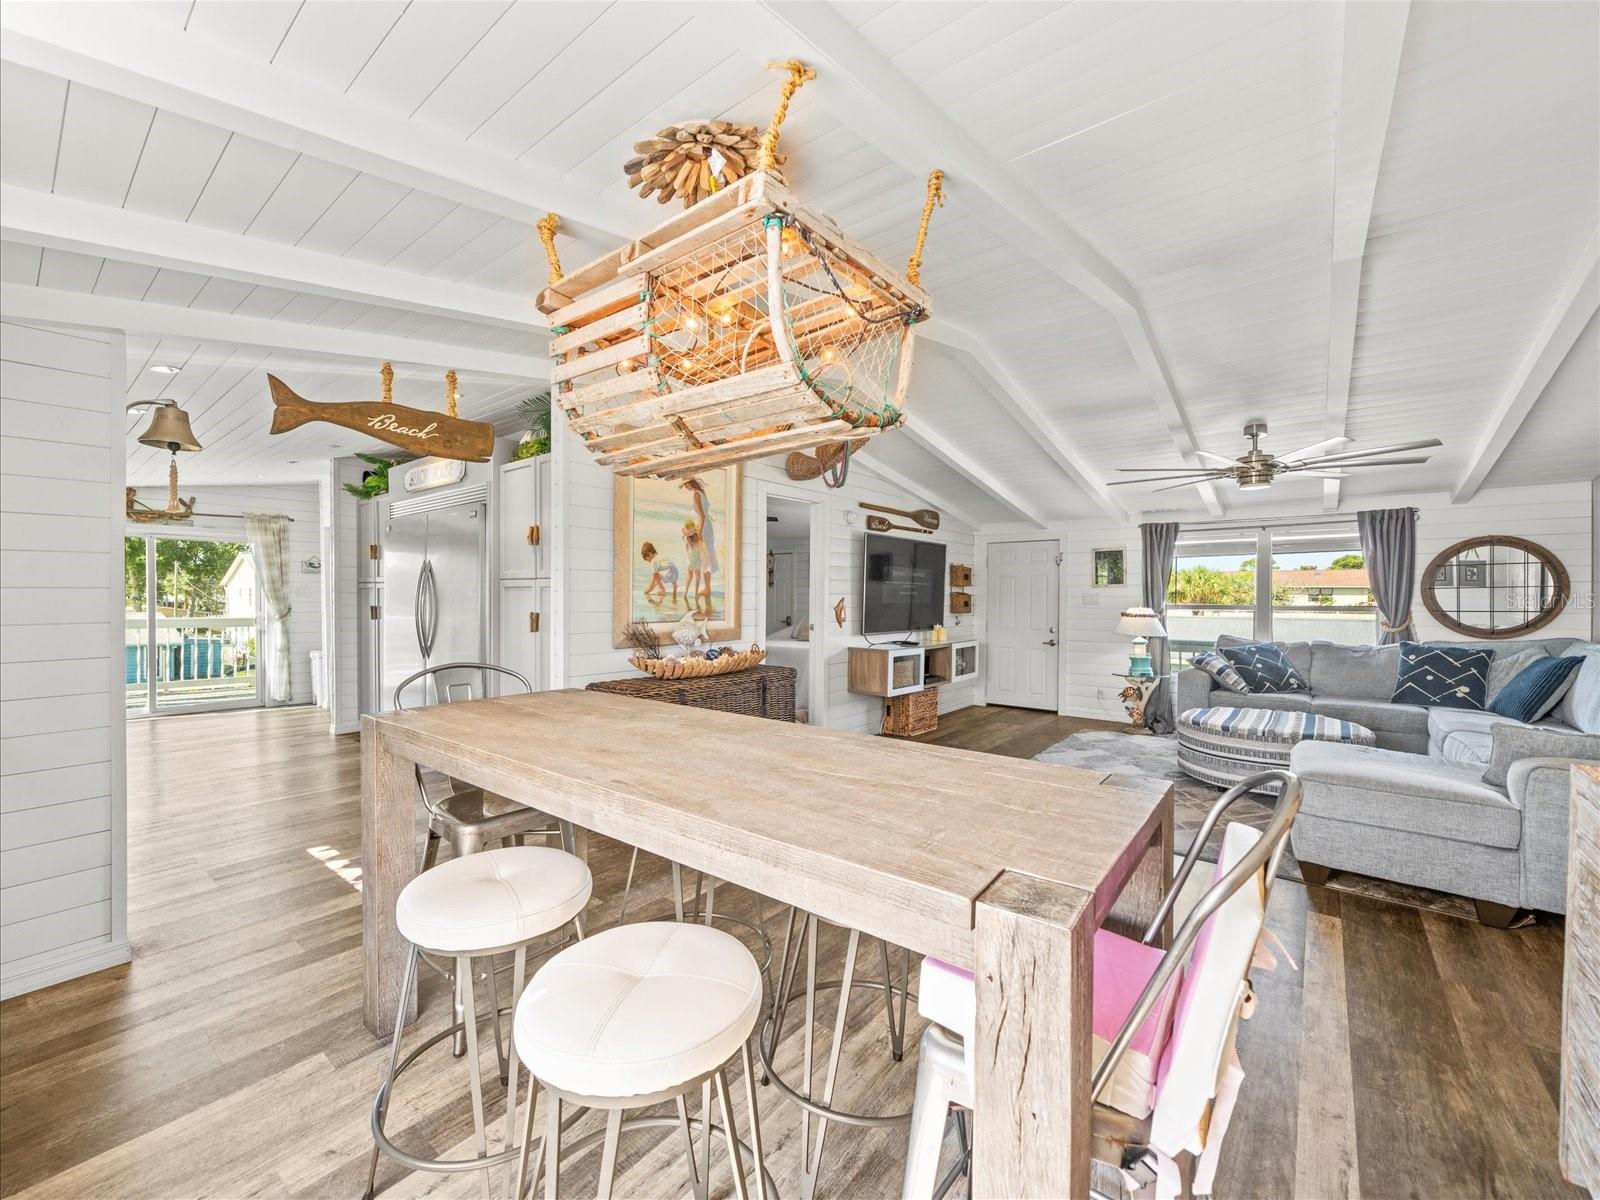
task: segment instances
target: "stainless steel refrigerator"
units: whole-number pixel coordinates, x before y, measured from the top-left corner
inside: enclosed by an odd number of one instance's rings
[[[382,608],[382,669],[381,708],[391,710],[396,686],[423,667],[453,662],[483,662],[487,612],[484,577],[486,506],[482,503],[463,503],[389,518],[383,535],[384,597]],[[435,703],[439,698],[418,683],[405,696],[407,707]]]

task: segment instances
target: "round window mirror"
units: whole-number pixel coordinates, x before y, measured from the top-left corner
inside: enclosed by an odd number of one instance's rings
[[[1533,542],[1512,536],[1495,535],[1464,540],[1445,549],[1429,563],[1422,578],[1422,596],[1428,612],[1448,629],[1468,637],[1494,639],[1518,637],[1544,628],[1562,612],[1570,595],[1570,581],[1566,569],[1551,551]]]

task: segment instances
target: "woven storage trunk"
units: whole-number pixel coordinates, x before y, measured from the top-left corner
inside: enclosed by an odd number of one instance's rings
[[[795,717],[796,671],[790,667],[759,666],[724,675],[680,680],[662,680],[651,677],[638,677],[589,683],[586,689],[689,706],[793,722]]]
[[[774,176],[756,171],[618,250],[564,276],[539,295],[538,308],[550,318],[553,400],[596,460],[618,474],[676,478],[742,460],[840,442],[860,442],[902,422],[910,373],[914,325],[929,316],[927,295],[849,240],[829,219],[804,207]]]
[[[883,726],[883,733],[892,736],[908,737],[928,733],[938,729],[938,687],[929,686],[920,691],[890,698],[886,705],[887,710]]]

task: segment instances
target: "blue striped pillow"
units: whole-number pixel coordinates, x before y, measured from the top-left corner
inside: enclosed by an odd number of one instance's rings
[[[1527,666],[1505,685],[1489,705],[1489,711],[1521,722],[1533,723],[1548,715],[1557,705],[1576,679],[1576,673],[1585,660],[1582,656],[1545,658]]]

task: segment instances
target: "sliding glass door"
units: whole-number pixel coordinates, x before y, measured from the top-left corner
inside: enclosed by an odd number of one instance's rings
[[[125,539],[125,631],[124,674],[127,709],[132,716],[260,705],[264,696],[257,658],[262,633],[254,565],[249,544],[202,536],[152,533]]]

